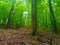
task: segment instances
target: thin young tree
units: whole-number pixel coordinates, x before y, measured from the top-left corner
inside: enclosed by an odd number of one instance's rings
[[[10,28],[11,24],[11,19],[14,9],[15,0],[13,0],[12,6],[9,13],[7,24],[6,23],[6,28]]]
[[[55,33],[57,32],[56,20],[54,14],[51,2],[51,0],[48,0],[49,3],[50,15],[51,20],[52,28]]]
[[[56,22],[54,15],[53,8],[51,2],[51,0],[48,0],[49,5],[50,13],[51,24],[51,28],[50,39],[50,44],[48,45],[52,45],[53,34],[53,30],[54,30],[56,34],[57,31]]]
[[[32,0],[32,34],[33,36],[36,35],[37,31],[37,13],[36,10],[37,12],[36,7],[36,0]]]

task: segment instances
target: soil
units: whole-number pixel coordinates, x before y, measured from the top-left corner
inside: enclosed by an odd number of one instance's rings
[[[48,31],[43,31],[43,29],[39,28],[37,32],[38,32],[38,36],[31,36],[31,33],[32,29],[27,27],[21,27],[17,29],[0,29],[0,45],[49,45],[50,32]],[[59,37],[55,35],[53,37],[53,45],[60,45],[60,35]],[[37,38],[38,37],[40,38]]]

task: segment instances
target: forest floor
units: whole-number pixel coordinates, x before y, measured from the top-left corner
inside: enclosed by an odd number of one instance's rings
[[[28,45],[49,45],[50,31],[46,30],[47,29],[38,28],[38,32],[37,30],[38,34],[37,32],[38,35],[34,36],[31,36],[31,33],[32,29],[30,28],[25,27],[21,27],[17,29],[2,29],[1,27],[0,32],[0,45],[25,45],[23,44]],[[60,35],[58,34],[53,34],[53,45],[60,45]]]

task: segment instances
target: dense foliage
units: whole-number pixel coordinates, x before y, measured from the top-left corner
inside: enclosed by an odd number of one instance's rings
[[[31,0],[16,0],[14,5],[14,9],[13,14],[11,18],[12,19],[10,23],[13,25],[26,26],[31,26],[31,14],[32,16],[31,8],[32,10]],[[48,4],[48,0],[37,0],[37,23],[38,25],[36,26],[41,27],[46,27],[50,28],[51,24],[50,18],[51,20],[50,15]],[[13,2],[15,0],[0,0],[0,25],[6,25],[8,18],[9,13]],[[60,28],[60,21],[59,17],[60,19],[59,13],[60,15],[60,0],[52,0],[52,2],[51,2],[53,7],[54,15],[55,15],[56,23],[58,30],[60,29],[59,26]]]

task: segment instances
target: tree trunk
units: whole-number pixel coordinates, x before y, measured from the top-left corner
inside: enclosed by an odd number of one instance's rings
[[[6,28],[10,28],[11,24],[11,19],[14,9],[14,7],[15,1],[13,1],[11,9],[9,14],[7,23]]]
[[[55,33],[57,32],[57,29],[56,22],[53,10],[51,2],[51,0],[47,0],[49,1],[49,6],[50,12],[51,24],[52,28]]]
[[[32,0],[32,35],[36,35],[37,31],[37,17],[36,6],[36,0]]]
[[[50,44],[48,45],[52,45],[53,33],[53,29],[55,33],[56,31],[57,33],[56,21],[54,15],[53,8],[52,7],[51,0],[48,0],[50,12],[51,24],[51,28],[50,39]]]

